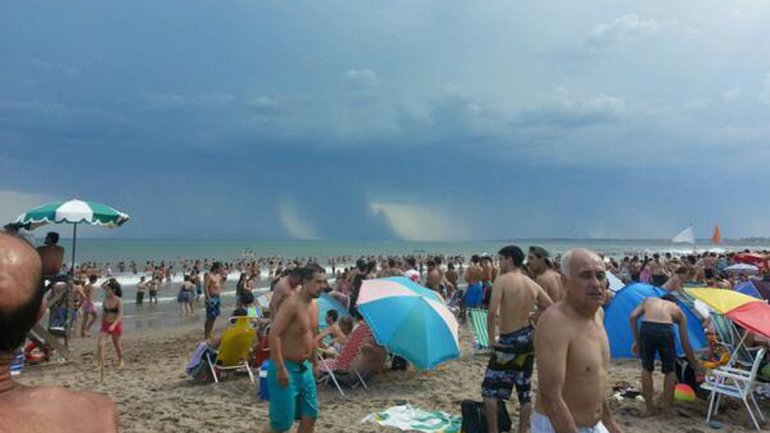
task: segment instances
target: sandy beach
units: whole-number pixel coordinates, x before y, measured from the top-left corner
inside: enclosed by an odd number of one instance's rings
[[[202,332],[199,311],[189,324],[150,332],[133,333],[123,337],[126,366],[121,372],[108,368],[105,383],[99,383],[99,373],[95,363],[97,338],[75,338],[72,343],[73,355],[69,362],[27,367],[18,379],[25,384],[62,386],[72,389],[87,389],[106,394],[116,402],[119,411],[121,431],[130,433],[161,432],[249,432],[262,431],[267,421],[268,402],[258,401],[257,386],[250,382],[247,375],[229,374],[220,384],[202,384],[190,382],[184,375],[184,368]],[[347,395],[343,398],[335,388],[319,388],[321,412],[317,425],[318,432],[381,432],[398,430],[360,421],[367,415],[405,402],[427,410],[440,410],[459,415],[461,399],[480,399],[480,384],[487,360],[485,356],[471,354],[470,335],[465,328],[461,334],[463,357],[444,364],[434,371],[422,372],[411,369],[404,372],[386,372],[374,378],[367,389],[346,390]],[[701,400],[690,403],[676,402],[674,418],[642,418],[644,403],[634,399],[613,399],[611,403],[616,417],[627,432],[671,432],[694,433],[714,431],[705,424],[706,402]],[[611,373],[612,386],[626,382],[639,389],[639,362],[634,360],[613,362]],[[744,408],[736,404],[716,418],[725,423],[721,431],[733,433],[749,431],[749,418]],[[510,401],[508,405],[509,412],[516,423],[518,403]],[[656,372],[655,384],[658,394],[662,383],[662,375]],[[108,363],[115,357],[112,348],[108,346]],[[768,403],[764,401],[759,403],[767,413]],[[220,320],[218,330],[223,326],[225,320]]]

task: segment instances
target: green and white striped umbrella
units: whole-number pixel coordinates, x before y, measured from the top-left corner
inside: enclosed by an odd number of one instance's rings
[[[118,211],[111,207],[100,203],[75,199],[68,201],[58,201],[45,204],[35,208],[19,216],[15,222],[26,225],[30,230],[48,224],[73,224],[73,236],[70,273],[74,271],[75,259],[77,232],[77,226],[81,224],[96,225],[112,228],[120,226],[129,220],[128,214]]]
[[[29,225],[34,228],[47,224],[57,224],[61,223],[99,225],[111,228],[119,226],[129,220],[128,215],[102,203],[74,199],[69,201],[58,201],[45,204],[35,208],[19,216],[15,222]]]

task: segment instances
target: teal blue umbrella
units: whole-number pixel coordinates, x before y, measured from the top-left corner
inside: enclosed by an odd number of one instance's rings
[[[17,223],[28,226],[32,229],[48,224],[60,224],[67,223],[73,225],[72,265],[69,272],[74,272],[77,229],[78,224],[98,225],[110,228],[118,227],[129,220],[128,214],[101,203],[73,199],[69,201],[55,201],[34,208],[21,215],[16,219]]]
[[[367,280],[363,282],[357,304],[358,310],[369,325],[378,343],[386,347],[390,352],[401,356],[422,369],[431,369],[445,361],[459,357],[458,323],[438,294],[404,277],[393,277]]]
[[[333,310],[338,311],[338,319],[345,317],[350,317],[348,310],[336,300],[326,293],[322,293],[320,297],[316,301],[319,308],[319,329],[322,330],[327,327],[325,320],[326,315],[328,311]]]

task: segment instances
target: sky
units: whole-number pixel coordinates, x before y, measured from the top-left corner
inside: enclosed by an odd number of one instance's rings
[[[0,0],[0,222],[9,221],[33,205],[76,197],[106,203],[130,214],[133,219],[117,232],[87,231],[86,235],[128,238],[193,239],[463,240],[530,238],[669,238],[692,223],[699,237],[708,238],[716,222],[726,238],[770,236],[770,175],[770,25],[770,3],[763,0],[676,2],[657,0],[633,1],[456,2],[443,0],[319,1],[232,0],[36,1]]]

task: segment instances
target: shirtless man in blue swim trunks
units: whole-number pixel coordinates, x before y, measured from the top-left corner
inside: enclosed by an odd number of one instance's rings
[[[209,339],[216,319],[221,313],[221,297],[224,268],[220,262],[214,262],[205,277],[204,288],[206,311],[206,320],[204,326],[204,339]]]
[[[317,358],[315,337],[318,330],[318,307],[315,301],[321,294],[325,283],[325,270],[316,264],[311,264],[301,269],[300,276],[302,287],[296,295],[287,297],[274,317],[269,337],[272,360],[272,364],[268,370],[268,382],[270,398],[269,416],[270,422],[265,432],[276,433],[290,430],[295,420],[299,420],[299,433],[310,433],[314,431],[314,426],[319,410],[314,373]]]
[[[499,399],[508,400],[515,385],[520,406],[518,433],[528,432],[531,409],[531,380],[534,364],[534,328],[530,320],[530,314],[536,304],[540,313],[551,305],[551,299],[543,289],[523,272],[524,252],[518,247],[513,245],[502,248],[499,252],[502,273],[495,279],[491,295],[487,322],[489,342],[494,351],[490,359],[482,384],[482,395],[484,399],[488,430],[491,433],[498,433],[497,407]],[[499,312],[500,336],[496,338],[496,326]]]
[[[471,262],[466,270],[464,277],[468,285],[464,299],[464,304],[466,308],[478,308],[482,305],[483,299],[483,289],[482,280],[484,275],[484,271],[480,264],[480,259],[478,255],[474,255],[471,259]]]

